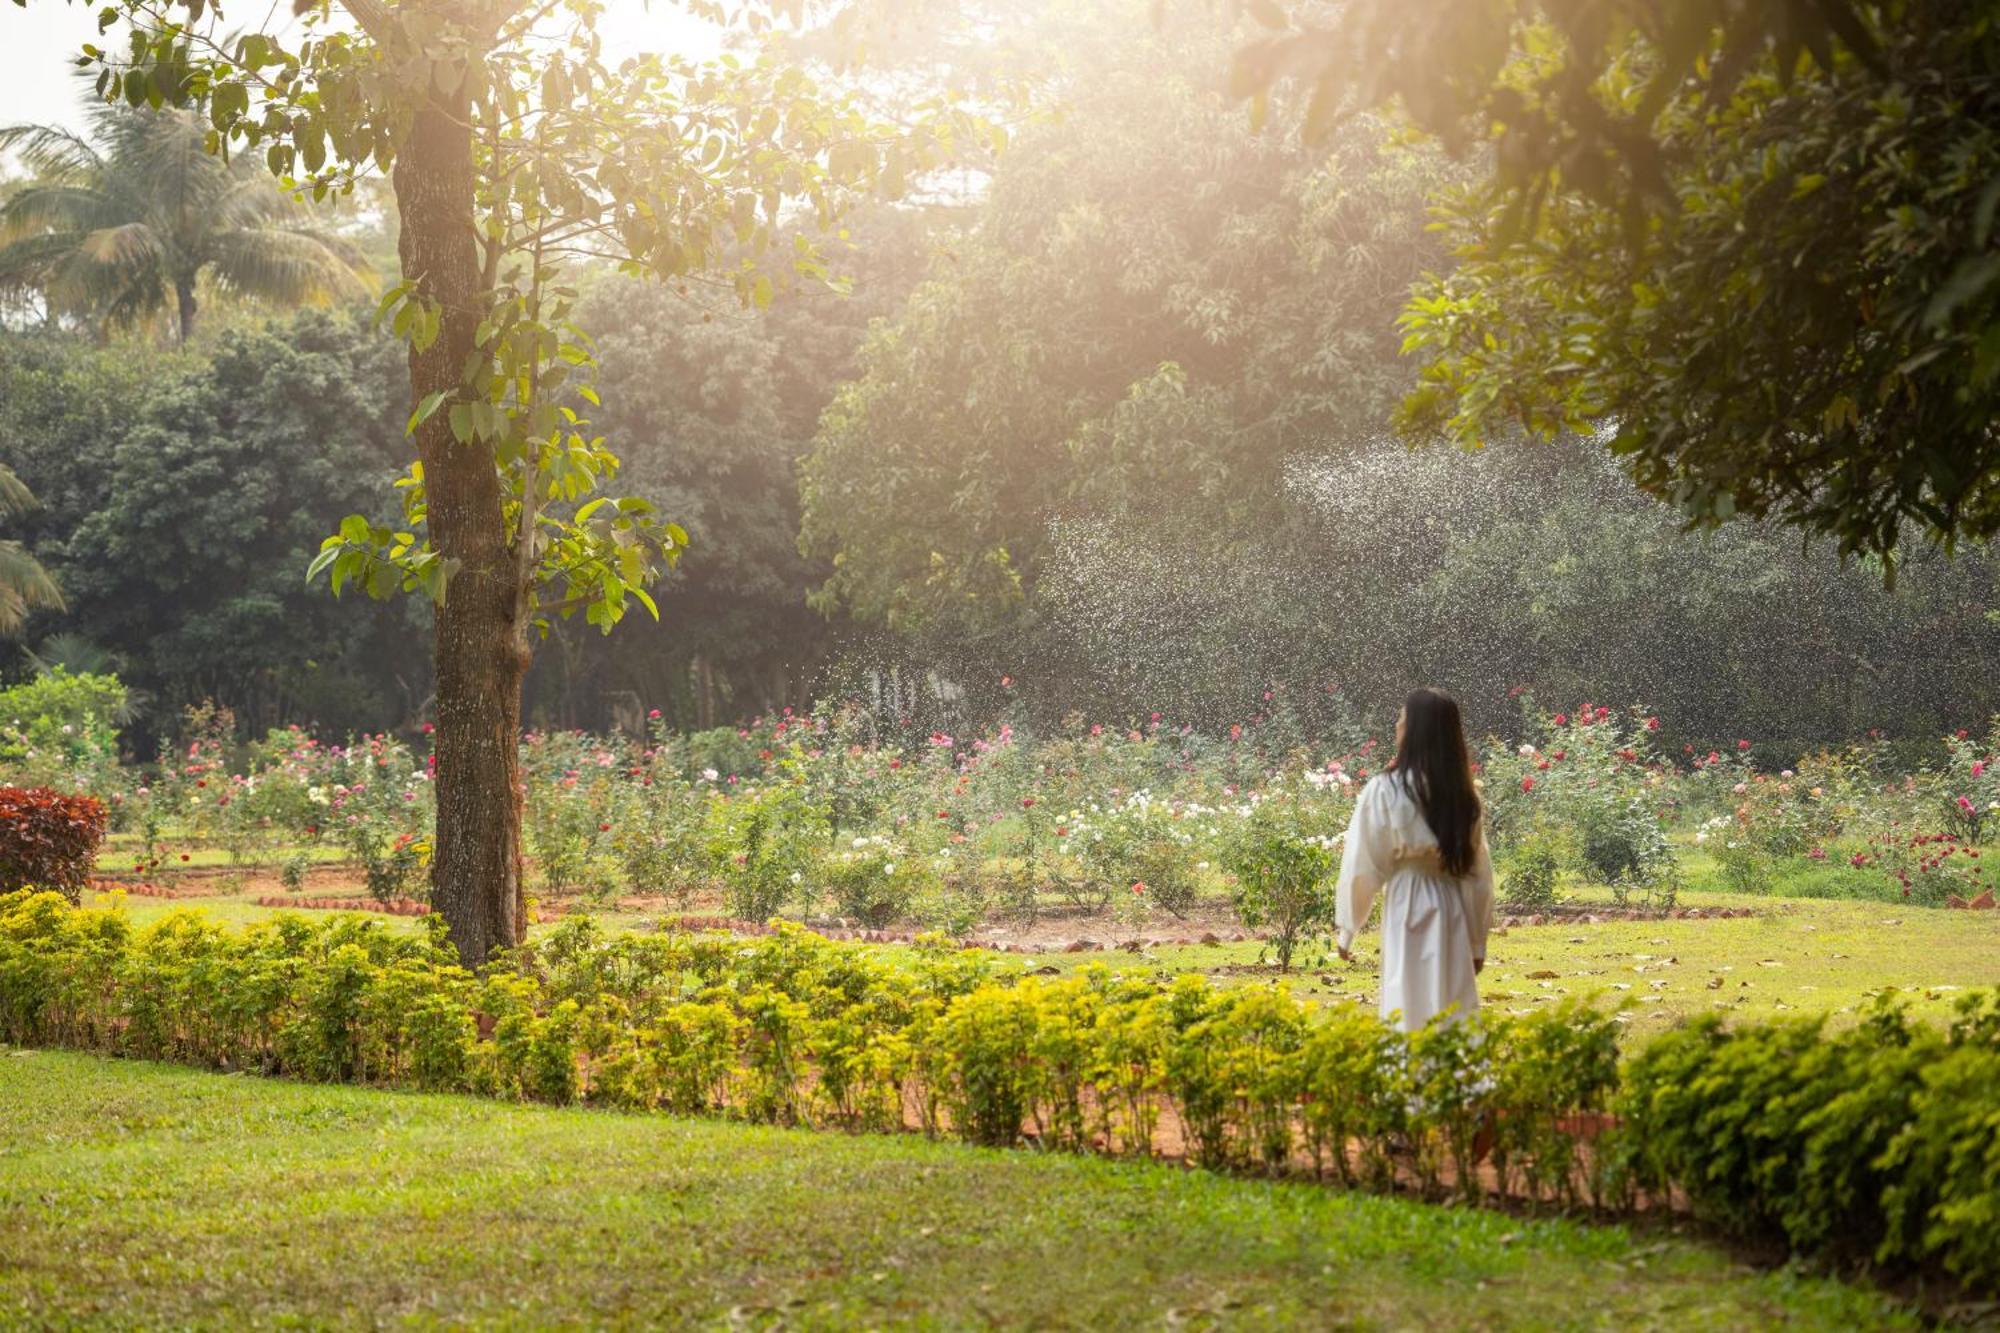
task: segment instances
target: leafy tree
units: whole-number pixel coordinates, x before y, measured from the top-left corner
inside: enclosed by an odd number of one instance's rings
[[[862,372],[829,407],[803,473],[805,549],[833,566],[815,604],[992,662],[994,651],[1014,652],[1056,537],[1053,520],[1116,520],[1128,531],[1154,526],[1221,558],[1280,512],[1286,461],[1299,452],[1351,446],[1376,432],[1408,382],[1392,324],[1411,280],[1440,255],[1424,231],[1424,197],[1444,170],[1438,157],[1391,145],[1379,125],[1355,124],[1328,150],[1249,127],[1212,82],[1227,42],[1201,26],[1150,28],[1136,6],[1096,12],[1095,27],[1044,59],[1075,62],[1062,118],[1027,128],[999,166],[968,234],[951,244],[895,321],[876,330],[862,352]]]
[[[415,463],[403,482],[405,517],[395,530],[351,515],[316,561],[338,589],[351,582],[375,594],[422,590],[436,601],[438,812],[432,895],[463,958],[475,963],[523,938],[518,760],[521,684],[538,630],[577,611],[607,630],[685,544],[686,534],[636,498],[590,497],[618,458],[564,400],[572,391],[588,399],[589,347],[575,334],[565,268],[586,257],[614,261],[635,274],[698,282],[719,276],[745,300],[765,303],[781,279],[826,276],[811,245],[773,249],[788,200],[823,223],[837,216],[851,194],[883,184],[891,193],[956,131],[979,128],[946,108],[919,109],[915,132],[881,127],[820,91],[800,68],[765,62],[700,65],[648,56],[607,67],[595,31],[597,0],[339,0],[304,0],[304,32],[291,46],[259,32],[225,43],[201,0],[123,0],[117,8],[136,21],[130,56],[90,48],[101,92],[135,103],[205,102],[219,143],[262,152],[271,171],[333,191],[368,168],[387,171],[395,193],[402,278],[382,306],[408,344]],[[761,19],[801,13],[798,2],[747,6]]]
[[[1414,297],[1406,317],[1410,344],[1428,359],[1423,383],[1405,406],[1408,427],[1476,443],[1509,429],[1602,431],[1642,485],[1700,522],[1767,514],[1837,538],[1844,551],[1890,552],[1910,525],[1940,541],[2000,534],[2000,260],[1993,223],[2000,194],[2000,6],[1924,0],[1888,3],[1623,0],[1593,5],[1363,0],[1334,24],[1255,5],[1280,30],[1241,53],[1239,87],[1253,94],[1295,76],[1314,87],[1305,130],[1321,134],[1344,107],[1395,99],[1419,124],[1457,144],[1492,145],[1490,178],[1448,200],[1444,220],[1461,262]]]
[[[838,630],[806,605],[805,593],[828,572],[799,553],[797,460],[809,449],[814,423],[851,365],[870,317],[892,310],[921,272],[924,209],[881,206],[849,220],[839,258],[854,294],[805,291],[762,310],[743,310],[730,301],[677,295],[663,285],[621,280],[595,283],[579,306],[578,323],[594,335],[603,401],[595,426],[621,443],[622,480],[632,491],[679,518],[689,533],[689,550],[654,590],[662,614],[657,625],[643,621],[610,638],[556,630],[557,646],[529,684],[530,703],[560,725],[607,724],[619,715],[603,705],[658,706],[677,724],[703,727],[788,704],[802,706]]]
[[[15,539],[0,540],[0,635],[11,636],[19,631],[31,611],[39,608],[60,609],[64,602],[54,580],[38,561]],[[35,503],[33,495],[12,469],[0,463],[0,517],[14,517],[29,511]]]
[[[262,165],[247,157],[225,159],[205,151],[210,128],[190,112],[99,103],[92,108],[93,142],[57,126],[21,125],[0,129],[0,151],[16,150],[37,178],[0,204],[0,286],[35,290],[51,314],[92,319],[108,327],[134,326],[170,309],[182,344],[193,334],[204,280],[219,291],[286,304],[321,303],[362,293],[366,268],[350,243],[314,225],[305,206],[285,194]]]
[[[404,413],[396,407],[405,373],[395,341],[343,316],[304,312],[267,329],[226,330],[215,337],[211,354],[159,360],[130,342],[98,348],[40,334],[0,341],[0,437],[48,502],[24,531],[31,550],[62,578],[70,607],[57,625],[86,651],[52,641],[35,655],[81,664],[92,648],[152,701],[141,724],[167,726],[183,706],[213,697],[253,730],[292,721],[315,723],[335,735],[411,722],[430,691],[426,655],[410,643],[429,613],[422,603],[366,609],[336,605],[300,576],[330,524],[358,506],[386,509],[386,486],[401,471]]]

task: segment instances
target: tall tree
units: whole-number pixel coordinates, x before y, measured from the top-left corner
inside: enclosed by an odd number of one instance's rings
[[[53,579],[38,561],[15,539],[0,540],[0,636],[11,636],[19,631],[30,611],[41,608],[60,609],[64,601]],[[34,497],[11,469],[0,463],[0,517],[14,517],[29,511],[34,505]]]
[[[307,206],[281,191],[272,176],[253,158],[225,159],[206,151],[211,127],[187,111],[100,103],[91,110],[91,139],[52,125],[19,125],[0,129],[0,151],[14,149],[37,178],[0,204],[0,286],[36,291],[51,314],[94,320],[105,326],[131,326],[169,311],[182,344],[193,334],[204,280],[222,292],[286,304],[321,303],[363,294],[367,270],[354,246],[314,224]]]
[[[1323,134],[1345,109],[1393,99],[1420,125],[1457,145],[1491,147],[1489,177],[1445,202],[1443,222],[1461,263],[1417,293],[1405,315],[1410,344],[1428,363],[1404,417],[1410,428],[1474,444],[1504,430],[1603,432],[1643,487],[1706,523],[1749,512],[1833,535],[1847,552],[1890,552],[1910,528],[1943,543],[2000,534],[2000,135],[2000,5],[1990,0],[1795,0],[1625,0],[1551,6],[1520,0],[1358,0],[1329,23],[1310,6],[1249,5],[1277,30],[1240,54],[1239,88],[1257,96],[1293,77],[1313,87],[1305,132]]]
[[[121,0],[134,26],[129,55],[90,48],[102,91],[136,103],[204,101],[219,143],[261,150],[270,169],[333,191],[367,168],[386,170],[395,189],[402,280],[382,306],[408,344],[415,463],[403,481],[404,525],[395,531],[351,515],[315,562],[340,588],[352,582],[378,595],[421,589],[435,599],[438,803],[432,898],[468,963],[521,940],[524,926],[517,747],[523,677],[539,630],[576,611],[608,631],[634,602],[651,608],[646,586],[687,537],[642,500],[591,496],[618,458],[564,399],[573,392],[589,401],[590,348],[573,327],[565,267],[594,256],[679,284],[716,280],[754,303],[768,302],[778,281],[827,276],[810,242],[774,247],[787,207],[829,223],[853,193],[885,181],[892,190],[964,119],[922,113],[916,132],[879,127],[819,90],[799,68],[764,62],[699,65],[647,55],[608,67],[596,32],[597,0],[301,0],[304,35],[290,47],[261,32],[224,42],[202,0]],[[762,20],[803,10],[782,0],[748,6]]]
[[[1199,20],[1149,28],[1143,4],[1097,6],[1041,60],[1057,68],[1066,115],[1027,129],[998,169],[965,234],[948,245],[896,319],[876,329],[863,349],[860,374],[834,398],[802,471],[805,549],[831,566],[817,604],[978,657],[1015,650],[1062,520],[1158,528],[1219,558],[1275,521],[1288,460],[1299,453],[1351,446],[1376,434],[1411,377],[1398,357],[1394,320],[1412,280],[1442,254],[1425,232],[1425,196],[1441,177],[1443,157],[1396,147],[1380,124],[1355,124],[1333,144],[1303,149],[1294,136],[1249,126],[1215,78],[1229,41]]]

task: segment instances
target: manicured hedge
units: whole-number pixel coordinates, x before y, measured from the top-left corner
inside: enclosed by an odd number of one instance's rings
[[[104,805],[87,796],[65,794],[50,789],[0,786],[0,892],[36,887],[61,893],[74,903],[87,882],[108,824]]]
[[[1626,1065],[1620,1099],[1635,1178],[1643,1185],[1679,1187],[1697,1213],[1740,1234],[1782,1237],[1794,1251],[1835,1260],[1904,1268],[1940,1265],[1974,1288],[2000,1289],[2000,991],[1967,998],[1948,1032],[1911,1022],[1904,1009],[1884,1005],[1852,1030],[1829,1032],[1823,1019],[1729,1027],[1708,1017],[1657,1038]]]
[[[1622,1209],[1679,1197],[1705,1217],[1742,1234],[1780,1236],[1800,1253],[1911,1270],[1947,1269],[1976,1290],[2000,1286],[2000,993],[1968,999],[1950,1032],[1934,1032],[1888,1007],[1847,1033],[1806,1022],[1728,1027],[1706,1020],[1659,1038],[1621,1067],[1611,1016],[1575,1002],[1402,1036],[1356,1005],[1307,1006],[1277,987],[1122,979],[1100,966],[1073,978],[1000,977],[991,954],[928,946],[910,966],[788,926],[757,940],[603,931],[587,917],[570,917],[532,946],[475,974],[458,967],[434,917],[409,934],[369,918],[279,916],[237,931],[184,911],[137,930],[116,910],[80,909],[48,893],[0,896],[0,1036],[13,1043],[61,1045],[307,1078],[880,1131],[919,1129],[984,1144],[1140,1155],[1173,1151],[1212,1168],[1316,1174],[1360,1187]]]

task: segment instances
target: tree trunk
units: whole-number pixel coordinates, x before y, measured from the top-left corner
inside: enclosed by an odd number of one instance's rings
[[[457,444],[449,428],[448,411],[440,408],[416,428],[416,447],[424,467],[430,539],[454,569],[435,619],[437,828],[432,869],[432,900],[466,966],[482,964],[494,950],[519,945],[524,935],[518,742],[522,685],[529,654],[516,626],[517,580],[495,462],[485,443]],[[463,94],[444,94],[434,86],[395,164],[393,180],[400,218],[399,254],[403,274],[440,313],[440,334],[426,350],[410,345],[409,362],[413,402],[439,390],[456,398],[476,340],[482,280],[474,233],[474,174],[469,107]]]
[[[193,277],[177,278],[175,284],[177,301],[178,341],[180,346],[185,347],[192,335],[196,319],[198,304],[195,292],[195,286]]]

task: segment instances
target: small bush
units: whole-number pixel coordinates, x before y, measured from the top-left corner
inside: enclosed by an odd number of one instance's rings
[[[1504,880],[1505,900],[1509,906],[1527,910],[1536,910],[1552,906],[1557,900],[1557,887],[1566,849],[1560,835],[1550,830],[1538,827],[1523,836],[1509,852]]]
[[[1330,927],[1335,917],[1334,873],[1337,867],[1337,829],[1323,823],[1319,811],[1303,802],[1285,796],[1262,800],[1241,823],[1237,837],[1224,852],[1224,864],[1236,877],[1235,904],[1242,922],[1252,930],[1270,927],[1281,970],[1288,971],[1299,941],[1309,933]]]
[[[806,879],[827,836],[826,815],[793,786],[758,788],[715,802],[709,809],[704,829],[704,844],[712,868],[727,890],[732,911],[739,919],[762,921],[776,913],[787,901],[804,897]]]
[[[839,913],[871,928],[881,928],[910,914],[912,903],[935,889],[935,878],[924,857],[884,836],[853,837],[847,845],[827,856],[818,872]]]
[[[0,893],[36,887],[61,893],[74,904],[87,883],[108,824],[104,806],[92,797],[63,794],[46,788],[0,787]]]

